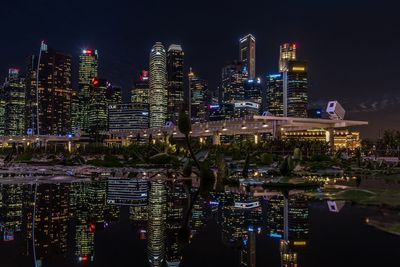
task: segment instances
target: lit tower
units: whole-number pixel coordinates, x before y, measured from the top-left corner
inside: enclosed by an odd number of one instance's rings
[[[239,59],[244,65],[248,72],[250,78],[255,78],[256,76],[256,72],[255,68],[256,64],[256,40],[252,33],[240,38],[239,47]]]
[[[295,61],[296,59],[296,44],[292,43],[285,43],[280,46],[279,69],[280,70],[278,71],[283,72],[287,70],[287,62],[290,61]]]
[[[91,102],[90,93],[90,89],[92,85],[92,79],[98,77],[98,54],[97,50],[88,49],[84,49],[79,57],[79,91],[77,103],[78,107],[75,107],[76,112],[73,119],[73,128],[79,128],[85,131],[88,131],[89,123],[89,105]]]
[[[161,42],[156,42],[154,46],[152,47],[150,55],[150,71],[149,84],[150,92],[149,96],[150,112],[150,127],[162,127],[165,122],[167,114],[167,82],[166,59],[166,52],[164,47]]]
[[[180,45],[173,44],[169,46],[167,54],[167,62],[168,84],[168,105],[167,109],[168,115],[168,119],[177,124],[179,113],[183,108],[184,90],[183,78],[184,80],[183,69],[184,57],[184,53]]]

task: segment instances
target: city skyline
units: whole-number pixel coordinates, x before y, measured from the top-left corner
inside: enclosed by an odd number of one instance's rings
[[[4,10],[10,10],[16,16],[1,16],[2,25],[12,25],[17,29],[34,10],[39,18],[30,29],[27,37],[12,30],[7,40],[16,40],[4,43],[1,55],[2,60],[0,64],[1,76],[5,77],[9,67],[25,68],[26,56],[36,51],[41,39],[45,39],[50,45],[58,50],[71,54],[74,60],[84,47],[94,47],[100,51],[101,56],[100,73],[116,84],[121,84],[126,95],[139,71],[146,68],[149,49],[154,41],[161,41],[166,44],[176,43],[181,44],[185,52],[185,68],[187,72],[189,66],[194,67],[201,76],[209,81],[209,88],[214,89],[219,85],[221,67],[237,56],[239,38],[251,32],[257,38],[257,74],[263,77],[277,69],[279,45],[285,42],[295,42],[298,46],[299,57],[308,61],[310,65],[310,103],[314,104],[331,99],[337,99],[347,105],[348,115],[355,119],[370,119],[371,125],[366,131],[371,137],[376,137],[380,128],[396,127],[395,120],[399,97],[396,91],[398,81],[392,74],[397,73],[398,67],[391,58],[389,51],[395,49],[397,28],[393,27],[390,5],[373,4],[371,0],[363,3],[363,12],[359,12],[357,3],[345,3],[341,1],[330,4],[329,8],[325,4],[312,1],[308,3],[276,3],[272,8],[264,9],[267,3],[250,3],[258,6],[250,20],[248,15],[238,19],[234,26],[222,31],[206,25],[223,25],[223,21],[229,18],[229,12],[223,10],[223,6],[228,6],[230,11],[237,9],[224,2],[214,6],[203,4],[198,6],[198,11],[222,16],[211,16],[209,22],[205,25],[197,21],[198,16],[195,12],[186,10],[177,3],[142,3],[135,5],[120,1],[116,4],[109,5],[101,1],[94,4],[89,1],[83,5],[71,2],[56,7],[61,14],[72,13],[87,5],[93,8],[93,12],[79,22],[68,16],[62,24],[56,27],[47,23],[42,17],[56,8],[54,4],[43,0],[38,5],[24,4],[17,2],[5,4]],[[170,15],[180,14],[179,21],[191,21],[183,24],[181,28],[172,27],[178,22],[176,18],[152,30],[140,22],[145,21],[143,15],[152,8],[156,14],[154,23],[159,23]],[[98,9],[109,8],[110,14],[114,14],[114,19],[103,22],[92,19]],[[280,15],[273,12],[288,6],[289,19],[278,25],[274,20]],[[128,11],[137,10],[137,18],[129,20]],[[335,20],[338,9],[341,13],[341,20]],[[213,37],[218,37],[217,42],[206,42]],[[77,68],[73,66],[73,77],[76,77]],[[49,21],[54,18],[54,14],[49,14]],[[164,7],[171,12],[163,13]],[[380,120],[385,111],[385,120]],[[388,79],[382,79],[385,75],[390,75]],[[147,38],[135,38],[142,35]]]

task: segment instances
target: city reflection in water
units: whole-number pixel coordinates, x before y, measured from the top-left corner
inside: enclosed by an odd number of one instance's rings
[[[299,259],[307,249],[309,233],[309,201],[301,192],[293,193],[269,192],[262,196],[256,196],[248,192],[211,192],[207,198],[198,197],[191,210],[190,200],[198,189],[183,183],[164,182],[160,180],[124,179],[109,178],[108,180],[94,180],[90,182],[83,182],[38,184],[36,189],[34,184],[0,184],[0,219],[2,242],[17,242],[24,245],[20,248],[20,255],[32,263],[26,266],[33,266],[34,258],[36,266],[52,266],[53,260],[69,262],[70,266],[96,263],[96,235],[118,224],[122,217],[129,218],[129,223],[138,235],[130,238],[146,243],[148,255],[139,255],[146,258],[147,266],[180,266],[184,258],[185,247],[182,247],[179,234],[186,214],[189,214],[188,226],[190,230],[188,246],[205,231],[205,225],[211,221],[215,222],[219,230],[221,243],[226,247],[239,253],[238,266],[257,267],[256,253],[263,250],[257,246],[259,236],[266,236],[280,244],[275,253],[280,255],[281,266],[299,266]]]

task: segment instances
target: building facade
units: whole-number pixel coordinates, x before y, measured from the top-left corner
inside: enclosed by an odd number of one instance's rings
[[[283,78],[282,80],[283,75],[280,73],[278,74],[273,74],[267,75],[266,80],[266,98],[267,104],[266,104],[268,112],[275,116],[283,116]]]
[[[289,61],[287,64],[287,71],[283,72],[283,83],[284,115],[291,117],[307,117],[308,99],[308,67],[306,62],[302,61]]]
[[[149,126],[149,107],[147,103],[131,103],[128,104],[109,105],[108,110],[108,127],[109,131],[128,131],[138,129],[147,129]]]
[[[9,69],[9,74],[4,83],[1,89],[1,98],[0,102],[3,115],[1,120],[3,132],[4,135],[25,135],[25,90],[26,86],[24,78],[20,77],[18,69]]]
[[[255,78],[256,76],[256,41],[255,37],[251,34],[249,34],[239,39],[239,60],[243,63],[244,67],[247,71],[250,78]]]
[[[296,51],[297,47],[296,44],[292,43],[285,43],[280,46],[279,66],[279,72],[283,72],[287,70],[287,63],[290,61],[296,61],[297,59]]]
[[[162,127],[166,121],[167,113],[167,81],[166,58],[166,52],[164,47],[161,42],[156,42],[151,51],[150,56],[150,68],[149,87],[150,89],[149,94],[150,116],[150,127]]]
[[[168,101],[167,112],[167,119],[172,122],[176,124],[179,116],[179,112],[183,110],[184,106],[184,75],[183,71],[184,61],[184,53],[180,45],[173,44],[169,46],[167,53],[167,64],[168,86],[168,92],[167,97]]]
[[[189,75],[189,79],[190,101],[190,115],[192,122],[202,122],[206,121],[206,115],[207,101],[208,85],[207,81],[199,77],[190,69]]]
[[[144,103],[149,104],[149,72],[145,70],[142,70],[137,81],[134,83],[134,87],[132,91],[131,100],[132,103]]]

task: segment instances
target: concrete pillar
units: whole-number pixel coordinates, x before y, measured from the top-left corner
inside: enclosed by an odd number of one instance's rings
[[[272,128],[273,132],[273,139],[280,139],[281,137],[281,130],[280,125],[278,125],[277,121],[273,121],[272,125],[273,129]]]
[[[219,132],[214,132],[213,135],[213,145],[221,145],[220,134]]]

